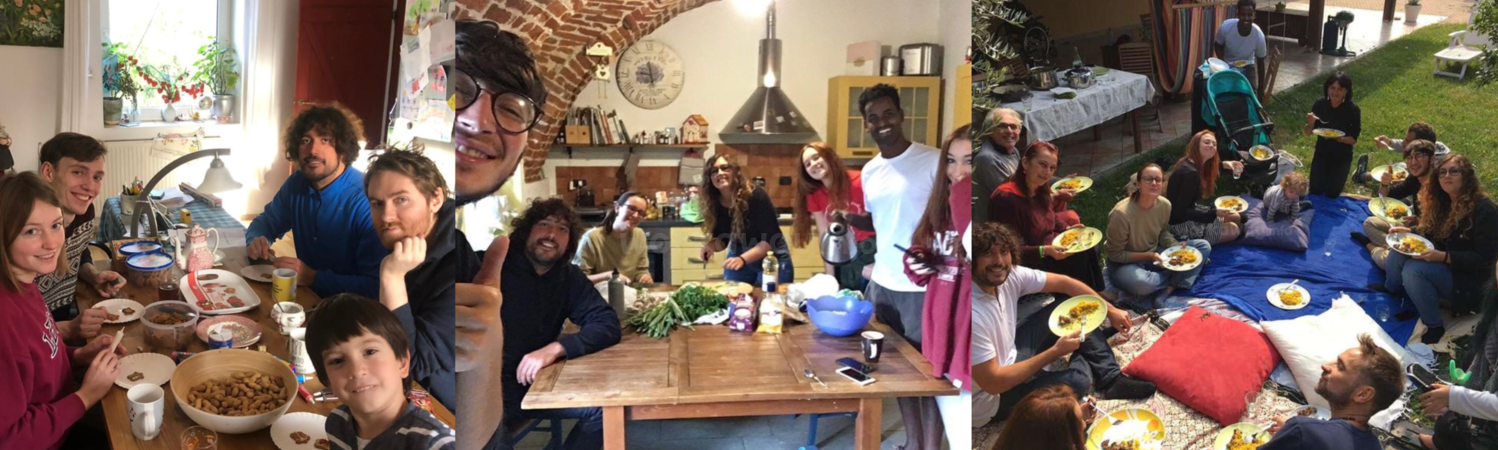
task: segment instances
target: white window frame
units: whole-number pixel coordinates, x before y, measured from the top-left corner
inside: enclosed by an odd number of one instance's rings
[[[104,126],[102,109],[103,87],[99,75],[102,71],[102,47],[104,26],[107,22],[108,0],[66,0],[68,30],[85,30],[80,33],[65,33],[64,54],[63,113],[59,131],[72,131],[86,134],[107,142],[112,141],[150,139],[162,134],[190,133],[202,128],[210,136],[242,136],[250,93],[249,84],[256,75],[252,61],[257,49],[245,43],[254,42],[259,6],[248,0],[211,0],[219,3],[217,28],[229,33],[220,32],[216,39],[235,48],[239,57],[240,81],[237,87],[236,123],[222,124],[215,122],[163,122],[159,120],[160,108],[142,109],[139,115],[143,120],[141,124],[133,127]]]

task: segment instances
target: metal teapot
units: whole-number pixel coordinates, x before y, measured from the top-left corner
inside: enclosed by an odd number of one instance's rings
[[[857,243],[844,217],[836,216],[829,225],[828,232],[822,236],[819,247],[822,259],[829,264],[836,265],[843,265],[852,262],[858,255]]]

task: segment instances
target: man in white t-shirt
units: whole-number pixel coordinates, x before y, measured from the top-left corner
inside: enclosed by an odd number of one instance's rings
[[[1143,399],[1152,396],[1156,390],[1153,384],[1123,375],[1106,338],[1112,331],[1100,328],[1084,337],[1079,332],[1059,338],[1049,330],[1048,318],[1060,301],[1036,310],[1030,304],[1020,305],[1019,298],[1041,292],[1057,292],[1069,297],[1097,294],[1083,283],[1067,276],[1014,266],[1014,256],[1020,249],[1020,240],[1015,232],[996,222],[986,222],[974,229],[973,247],[977,252],[974,262],[971,355],[975,388],[973,398],[973,426],[981,426],[996,418],[1003,420],[1012,408],[1031,392],[1047,386],[1065,383],[1081,396],[1096,389],[1107,399]],[[1126,331],[1130,326],[1127,313],[1108,303],[1106,316],[1116,329]],[[1045,367],[1070,354],[1072,359],[1064,370],[1044,372]]]
[[[875,306],[876,319],[890,327],[913,345],[920,349],[924,289],[910,281],[904,271],[904,252],[895,247],[909,248],[937,177],[937,168],[941,152],[935,148],[911,141],[903,135],[904,114],[897,89],[887,84],[878,84],[864,92],[859,99],[859,107],[864,116],[865,128],[880,148],[879,154],[862,168],[861,176],[864,181],[865,214],[846,216],[849,224],[857,228],[875,231],[878,236],[874,267],[865,295]],[[899,403],[907,434],[906,448],[939,448],[942,434],[940,417],[936,403],[931,397],[921,398],[900,398]]]
[[[1247,77],[1256,93],[1259,89],[1259,83],[1264,77],[1263,71],[1265,67],[1264,60],[1267,56],[1267,47],[1265,33],[1254,23],[1256,12],[1255,0],[1240,0],[1237,4],[1237,18],[1225,20],[1218,29],[1213,46],[1216,56],[1231,65]]]

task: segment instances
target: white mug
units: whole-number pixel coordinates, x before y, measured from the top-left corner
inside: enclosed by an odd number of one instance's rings
[[[164,391],[160,386],[149,383],[137,385],[129,389],[127,393],[131,431],[138,440],[149,441],[158,436],[161,430],[164,409]]]
[[[277,331],[284,335],[289,335],[291,330],[305,326],[306,316],[304,310],[299,304],[292,302],[280,302],[273,306],[271,313],[272,319],[276,326]]]
[[[291,359],[291,363],[296,367],[296,373],[305,375],[316,373],[310,357],[305,343],[307,328],[296,328],[290,330],[288,344],[288,353]]]

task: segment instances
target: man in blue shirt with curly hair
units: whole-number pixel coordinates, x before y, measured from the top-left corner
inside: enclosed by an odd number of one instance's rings
[[[373,229],[369,204],[364,192],[364,174],[350,166],[358,156],[363,130],[361,120],[341,104],[313,106],[298,115],[285,133],[284,155],[296,168],[261,214],[252,222],[247,231],[248,255],[251,259],[270,259],[278,269],[291,269],[297,272],[297,285],[309,287],[320,296],[327,297],[340,293],[354,293],[370,298],[378,298],[378,274],[381,261],[388,253]],[[289,230],[293,232],[297,257],[277,256],[270,249],[271,242]]]

